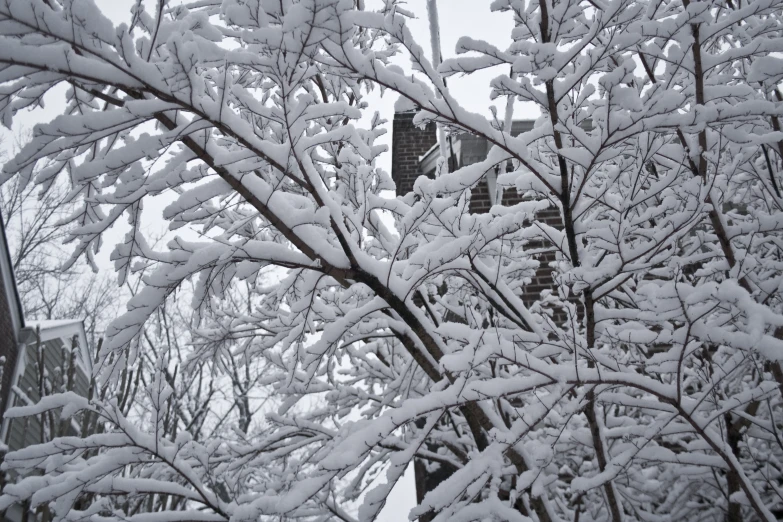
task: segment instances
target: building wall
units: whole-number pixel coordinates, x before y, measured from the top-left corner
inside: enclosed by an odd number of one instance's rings
[[[61,389],[68,379],[67,369],[70,364],[71,352],[73,345],[71,339],[55,338],[40,342],[40,348],[45,378],[55,390]],[[14,406],[19,406],[36,403],[40,398],[39,386],[41,369],[38,354],[39,344],[33,337],[25,348],[24,368],[16,385],[25,397],[14,394]],[[52,434],[44,434],[44,440],[42,437],[40,417],[11,418],[5,443],[9,446],[9,451],[13,451],[48,440]],[[85,372],[79,365],[79,351],[77,346],[75,357],[76,366],[73,373],[73,385],[70,390],[84,397],[88,397],[90,382]],[[66,435],[75,435],[76,431],[70,424],[66,426]],[[64,367],[66,375],[61,375]],[[59,413],[54,416],[59,420]]]
[[[415,112],[395,113],[393,126],[392,163],[392,177],[396,184],[398,196],[410,192],[417,177],[423,174],[419,167],[419,158],[429,151],[437,141],[437,133],[435,125],[428,126],[423,130],[411,125]],[[553,288],[552,268],[548,265],[556,259],[556,253],[552,251],[537,256],[539,266],[533,279],[525,288],[522,299],[525,304],[529,305],[539,297],[541,292]],[[467,134],[463,134],[451,138],[460,142],[458,163],[459,167],[476,163],[485,159],[489,151],[488,142],[483,138]],[[485,176],[471,191],[470,204],[470,213],[487,213],[492,206],[488,182]],[[536,219],[556,229],[562,229],[562,221],[559,208],[553,207],[537,213]],[[503,194],[501,204],[508,206],[516,204],[524,199],[514,190],[506,189]],[[515,121],[512,125],[512,136],[533,129],[534,121]],[[530,248],[539,248],[542,246],[530,244]],[[557,315],[562,320],[564,316]]]
[[[392,149],[392,177],[396,184],[397,194],[406,194],[412,191],[415,180],[422,174],[419,165],[419,158],[431,149],[437,142],[437,132],[435,124],[430,124],[421,129],[413,125],[414,112],[403,112],[395,114],[393,122]]]
[[[419,164],[419,158],[425,155],[437,142],[437,131],[433,124],[421,130],[411,125],[415,112],[395,113],[393,125],[392,150],[392,177],[396,184],[397,195],[403,195],[412,191],[416,178],[422,174]],[[556,253],[552,251],[538,255],[539,266],[531,282],[525,287],[521,297],[525,304],[529,305],[538,298],[543,290],[553,289],[554,285],[550,263],[556,259]],[[424,462],[416,458],[414,467],[417,495],[417,502],[420,504],[425,494],[435,488],[455,471],[448,466],[440,466],[433,470],[427,470]],[[452,137],[452,146],[455,140],[459,140],[459,156],[456,160],[457,165],[461,167],[484,160],[489,152],[488,143],[485,139],[467,134]],[[486,175],[471,191],[469,211],[473,213],[484,213],[490,210],[492,203],[488,181]],[[559,208],[550,208],[537,214],[536,219],[558,229],[563,229]],[[501,200],[502,205],[515,205],[524,199],[514,190],[506,190]],[[529,130],[534,126],[532,121],[513,122],[512,134],[516,135]],[[555,311],[554,320],[563,323],[566,315],[561,311]],[[434,516],[432,512],[420,517],[420,522],[430,522]],[[428,442],[429,451],[438,452],[437,445]],[[541,248],[542,245],[531,244],[528,248]],[[423,423],[419,422],[419,427],[423,427]]]
[[[8,406],[8,399],[18,356],[19,344],[18,337],[24,325],[23,316],[15,284],[11,259],[5,232],[5,225],[2,214],[0,212],[0,357],[5,358],[2,367],[2,376],[0,380],[0,419]]]
[[[0,357],[4,357],[5,361],[3,365],[2,376],[0,380],[0,416],[4,413],[7,406],[7,399],[10,393],[11,383],[16,365],[18,354],[18,346],[12,316],[12,308],[13,304],[8,302],[7,296],[10,293],[6,287],[2,277],[0,277]],[[0,255],[4,255],[1,251]]]

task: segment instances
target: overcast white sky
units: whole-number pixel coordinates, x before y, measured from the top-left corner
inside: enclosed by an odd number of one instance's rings
[[[475,39],[485,40],[502,48],[507,47],[513,23],[511,17],[506,14],[489,12],[490,0],[438,0],[441,30],[441,45],[444,58],[453,57],[457,39],[466,34]],[[449,80],[449,89],[467,110],[489,115],[490,104],[488,84],[493,77],[502,73],[498,68],[466,77],[454,77]],[[392,493],[379,519],[383,522],[399,522],[407,519],[407,513],[415,504],[415,493],[412,470],[409,470]],[[429,55],[430,45],[426,6],[426,0],[408,0],[404,7],[418,16],[408,24],[414,36]],[[64,105],[55,92],[46,97],[47,107],[29,113],[17,115],[14,127],[29,129],[39,122],[46,121],[57,115]],[[391,125],[396,94],[387,93],[382,98],[376,90],[369,99],[371,109],[380,111],[382,117],[388,120],[386,126],[388,131],[381,141],[391,147]],[[100,9],[116,24],[130,21],[129,9],[134,0],[94,0]],[[161,211],[171,200],[171,195],[146,204],[144,223],[149,232],[157,234],[163,233]],[[111,269],[109,257],[116,241],[121,241],[125,233],[123,220],[112,232],[98,258],[103,267]],[[515,119],[537,117],[537,113],[518,106]],[[388,151],[380,160],[380,166],[389,172],[392,157]],[[397,59],[398,65],[410,70],[406,57],[402,56]],[[368,0],[368,6],[372,7],[379,0]],[[497,100],[500,114],[504,111]],[[171,4],[176,5],[179,0],[173,0]]]

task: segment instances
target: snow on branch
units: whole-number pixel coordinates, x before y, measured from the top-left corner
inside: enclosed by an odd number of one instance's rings
[[[338,0],[209,0],[182,5],[136,2],[125,23],[115,26],[92,0],[0,0],[0,115],[7,128],[18,124],[21,113],[66,90],[61,115],[36,126],[29,144],[5,164],[1,178],[49,190],[57,181],[80,206],[60,224],[74,245],[70,265],[106,247],[112,225],[127,218],[131,230],[111,247],[118,279],[133,294],[97,354],[88,398],[64,389],[42,389],[39,402],[8,410],[15,423],[60,416],[77,427],[5,455],[2,509],[18,504],[48,520],[141,521],[375,520],[411,462],[416,472],[419,503],[409,516],[425,520],[598,520],[775,520],[783,517],[783,298],[783,178],[782,1],[609,0],[494,1],[490,9],[515,21],[504,48],[464,35],[443,64],[433,1],[431,61],[407,24],[412,15],[393,0],[373,4]],[[411,194],[390,195],[397,181],[378,165],[385,148],[377,141],[389,128],[367,96],[376,87],[391,92],[417,111],[412,125],[432,124],[486,144],[487,156],[415,181]],[[485,91],[486,100],[508,96],[506,121],[465,110],[449,88],[458,76],[486,69],[498,72]],[[166,196],[167,242],[153,241],[142,225],[147,203]],[[511,134],[513,101],[533,102],[542,115],[524,132]],[[505,188],[504,203],[476,213],[490,174]],[[390,63],[395,54],[409,59],[408,70]]]

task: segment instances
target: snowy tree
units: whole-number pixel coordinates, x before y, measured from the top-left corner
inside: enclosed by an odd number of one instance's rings
[[[78,204],[70,195],[70,188],[64,178],[52,186],[42,187],[13,177],[0,188],[0,206],[18,293],[27,319],[57,320],[62,319],[83,319],[87,335],[94,346],[109,321],[118,314],[120,295],[106,273],[91,272],[83,266],[72,265],[63,271],[62,243],[68,239],[67,229],[61,226],[61,221],[71,216]],[[16,136],[10,150],[18,152],[20,145],[30,139],[29,133],[23,132]],[[0,154],[0,160],[5,162],[7,158],[5,154]],[[45,167],[43,161],[38,168]]]
[[[455,470],[410,513],[439,520],[774,520],[783,513],[781,249],[783,148],[782,113],[783,2],[776,0],[660,0],[495,0],[491,6],[516,22],[504,50],[465,35],[456,48],[458,56],[434,66],[406,26],[409,14],[392,0],[375,4],[346,0],[206,0],[179,7],[159,1],[150,12],[139,0],[125,25],[114,26],[91,0],[0,0],[0,108],[5,125],[56,87],[68,85],[65,114],[37,127],[32,140],[5,168],[5,177],[47,187],[64,178],[83,204],[67,231],[77,244],[72,259],[94,254],[111,224],[127,218],[131,230],[112,253],[120,284],[137,270],[150,271],[101,348],[99,381],[115,385],[142,358],[145,326],[186,281],[194,281],[192,300],[204,342],[193,342],[189,360],[215,361],[216,380],[237,376],[237,398],[271,385],[279,405],[262,430],[242,429],[198,437],[166,429],[165,412],[174,393],[165,356],[149,377],[149,423],[137,425],[112,397],[85,399],[64,393],[10,413],[17,416],[62,409],[61,415],[97,414],[106,428],[92,436],[64,437],[10,454],[5,464],[28,475],[4,490],[0,507],[19,500],[47,506],[58,520],[151,520],[113,500],[118,496],[146,496],[160,506],[154,520],[373,520],[412,458]],[[392,180],[378,165],[385,123],[366,101],[372,88],[393,92],[419,111],[416,122],[481,136],[493,145],[486,160],[450,172],[442,160],[435,179],[419,178],[412,193],[391,199]],[[469,113],[450,94],[445,78],[495,67],[486,98],[507,97],[504,119]],[[182,235],[160,248],[150,246],[140,225],[145,201],[167,192],[177,196],[163,214],[173,228],[199,232],[198,241]],[[497,166],[510,165],[496,182],[524,196],[522,202],[475,216],[467,211],[472,187]],[[521,299],[543,252],[554,252],[553,286],[527,307]],[[534,103],[542,113],[533,130],[514,137],[508,131],[515,100]],[[535,214],[552,206],[561,212],[562,227],[546,226]],[[389,62],[396,53],[409,57],[412,73]],[[241,294],[243,307],[226,304]]]

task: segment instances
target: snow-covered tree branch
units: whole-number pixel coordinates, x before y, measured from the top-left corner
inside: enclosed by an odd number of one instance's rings
[[[411,514],[438,520],[774,520],[783,514],[783,367],[782,261],[783,103],[783,1],[495,0],[491,7],[515,20],[505,50],[465,35],[454,57],[434,66],[407,27],[407,13],[391,0],[372,6],[348,0],[209,0],[176,7],[161,0],[150,13],[138,1],[125,25],[114,26],[91,0],[0,0],[0,108],[5,125],[57,86],[68,85],[65,113],[35,128],[34,137],[4,168],[4,178],[49,187],[64,179],[83,205],[63,224],[77,245],[71,261],[94,255],[111,225],[126,218],[131,229],[112,254],[120,283],[144,269],[144,284],[112,326],[100,354],[99,382],[116,386],[145,357],[145,331],[164,305],[189,280],[197,324],[185,362],[205,365],[215,382],[230,382],[233,431],[176,429],[167,417],[177,385],[166,353],[148,367],[149,415],[142,421],[112,400],[56,394],[11,415],[89,412],[102,420],[97,433],[58,439],[9,454],[6,465],[29,473],[4,491],[0,505],[24,500],[47,505],[63,520],[152,520],[112,498],[145,496],[157,506],[154,520],[373,520],[408,463],[415,458],[454,470]],[[385,123],[367,100],[367,92],[382,87],[420,110],[415,122],[482,137],[493,146],[484,161],[416,181],[413,192],[392,199],[393,181],[378,165]],[[468,112],[450,92],[445,78],[488,68],[498,70],[485,95],[535,103],[543,114],[529,132],[510,134],[511,111],[501,120]],[[140,226],[145,200],[176,193],[164,214],[172,229],[195,231],[154,248]],[[523,197],[481,215],[467,212],[472,188],[497,167],[499,184]],[[545,254],[552,254],[553,287],[528,301],[525,291]],[[251,422],[251,395],[271,390],[279,407],[260,429]],[[549,207],[561,214],[557,228],[536,218]],[[408,72],[389,62],[396,53],[411,59]],[[181,411],[176,424],[200,413]]]

